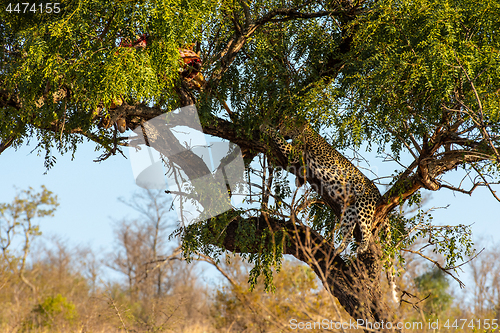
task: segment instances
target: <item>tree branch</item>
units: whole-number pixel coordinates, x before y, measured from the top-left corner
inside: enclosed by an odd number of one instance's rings
[[[347,10],[327,11],[321,11],[309,13],[303,13],[297,10],[305,5],[304,3],[303,5],[296,8],[281,8],[273,10],[264,15],[253,23],[245,24],[245,28],[240,32],[236,31],[227,43],[225,47],[218,55],[215,59],[220,59],[220,67],[215,70],[212,74],[209,81],[207,82],[205,91],[210,95],[216,88],[223,75],[227,71],[234,60],[238,52],[242,49],[245,44],[247,39],[258,29],[269,22],[282,22],[300,18],[305,19],[317,18],[335,15],[345,14]],[[283,16],[283,18],[275,19],[276,16]],[[245,7],[243,7],[246,16],[249,12],[245,11]],[[244,19],[248,22],[248,16]]]
[[[442,271],[450,276],[459,283],[461,289],[465,287],[465,284],[460,280],[448,271],[450,270],[443,267],[436,261],[425,255],[419,251],[415,251],[408,249],[400,249],[403,251],[411,253],[416,254],[427,260],[431,262]]]
[[[472,165],[472,166],[474,169],[479,175],[483,180],[493,196],[494,196],[495,199],[500,202],[500,198],[496,195],[496,191],[495,191],[491,188],[490,183],[486,180],[484,176],[480,170],[478,170],[476,166]]]
[[[472,193],[477,187],[483,185],[480,183],[475,183],[471,189],[469,190],[468,191],[457,187],[451,186],[444,184],[441,185],[442,188],[446,188],[451,190],[454,191],[460,192],[466,194],[467,194],[470,196]]]
[[[0,154],[12,145],[14,141],[14,136],[10,136],[12,137],[7,138],[7,140],[2,142],[0,142]]]

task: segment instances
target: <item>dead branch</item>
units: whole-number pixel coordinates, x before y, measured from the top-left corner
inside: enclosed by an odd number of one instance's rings
[[[408,249],[401,249],[401,251],[403,251],[411,253],[416,254],[429,261],[433,263],[437,267],[445,273],[449,275],[460,284],[460,288],[464,288],[465,286],[465,284],[460,280],[448,271],[449,270],[452,268],[445,268],[441,266],[442,265],[438,262],[425,255],[419,251],[415,251]]]

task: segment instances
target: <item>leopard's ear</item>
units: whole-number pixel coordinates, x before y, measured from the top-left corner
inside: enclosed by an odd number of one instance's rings
[[[292,138],[297,136],[301,134],[304,130],[307,125],[307,121],[302,121],[299,119],[295,119],[290,118],[286,118],[284,119],[280,122],[279,131],[281,135],[288,138]]]

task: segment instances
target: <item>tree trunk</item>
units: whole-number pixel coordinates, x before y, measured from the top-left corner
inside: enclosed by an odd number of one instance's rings
[[[292,255],[299,260],[309,265],[320,279],[329,293],[336,297],[345,310],[356,320],[361,320],[381,323],[389,321],[391,317],[390,309],[384,301],[380,287],[380,278],[382,270],[381,253],[381,245],[372,240],[368,250],[364,253],[351,261],[345,260],[338,255],[334,257],[335,247],[323,237],[310,228],[302,224],[262,216],[258,218],[237,218],[227,225],[224,239],[221,241],[217,232],[212,235],[214,244],[221,245],[227,250],[237,253],[258,253],[261,248],[260,240],[262,233],[269,229],[275,232],[285,229],[288,237],[282,253]],[[256,235],[251,237],[256,240],[254,244],[248,244],[248,239],[245,240],[244,248],[239,246],[241,234],[237,230],[249,224],[254,224]]]

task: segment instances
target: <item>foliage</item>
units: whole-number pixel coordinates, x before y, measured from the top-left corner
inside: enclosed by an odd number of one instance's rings
[[[248,267],[235,257],[230,263],[222,266],[227,273],[231,275],[230,283],[215,292],[211,314],[214,319],[214,327],[220,330],[231,325],[234,331],[269,331],[276,327],[283,327],[292,317],[301,320],[305,320],[313,313],[321,307],[323,313],[330,312],[331,308],[327,294],[319,290],[318,281],[310,268],[290,261],[284,261],[282,271],[274,273],[275,292],[266,292],[261,285],[250,291],[249,284],[245,283],[243,274],[237,273],[239,266]],[[242,316],[242,312],[247,314]]]
[[[342,83],[342,87],[352,92],[345,112],[340,115],[344,118],[357,117],[362,123],[366,137],[383,145],[390,143],[393,151],[399,154],[410,133],[419,139],[443,121],[443,106],[452,109],[449,117],[458,117],[460,112],[454,109],[463,108],[477,112],[483,111],[485,120],[490,124],[492,132],[498,134],[500,98],[497,90],[500,85],[499,62],[500,41],[496,32],[500,27],[496,15],[500,9],[498,1],[435,1],[431,0],[411,1],[377,1],[372,10],[351,26],[356,32],[352,61],[353,71]],[[472,126],[476,116],[463,111],[467,116],[467,126]],[[388,135],[388,128],[398,136]]]
[[[273,268],[279,271],[283,255],[283,247],[286,241],[287,237],[285,232],[279,230],[275,232],[267,231],[261,234],[257,233],[253,224],[240,224],[237,231],[238,237],[237,246],[242,252],[241,256],[249,262],[253,266],[249,274],[249,283],[252,289],[256,287],[260,276],[264,277],[265,289],[270,291],[274,290],[273,279]],[[225,229],[228,223],[233,219],[239,216],[242,213],[237,210],[227,212],[218,216],[215,224],[213,222],[208,228],[208,222],[199,223],[191,225],[181,230],[183,239],[183,255],[190,261],[200,253],[215,258],[218,263],[223,253],[220,246],[218,247],[214,245],[224,239],[219,235],[224,235]],[[258,251],[250,250],[256,243],[259,246]]]
[[[2,48],[0,74],[0,86],[22,96],[23,112],[1,108],[0,138],[5,139],[12,135],[16,136],[19,144],[35,134],[40,141],[40,146],[50,157],[50,149],[55,146],[62,154],[71,148],[74,152],[82,140],[78,137],[40,130],[61,119],[69,119],[65,126],[66,131],[79,130],[88,131],[102,140],[103,144],[109,143],[109,133],[96,128],[93,121],[94,111],[100,103],[107,108],[119,95],[130,103],[139,102],[147,103],[162,100],[169,95],[178,79],[179,58],[178,47],[199,39],[204,23],[210,15],[218,16],[214,10],[217,2],[205,1],[163,1],[151,3],[147,2],[122,1],[118,2],[85,0],[76,2],[72,1],[62,2],[60,14],[34,14],[22,15],[1,10]],[[121,42],[135,40],[137,35],[147,34],[151,36],[149,47],[145,50],[118,47]],[[71,104],[49,98],[63,86],[71,96]]]
[[[440,121],[442,105],[453,108],[457,98],[472,110],[482,104],[485,120],[498,131],[499,111],[498,39],[495,33],[499,27],[495,16],[499,9],[497,1],[402,1],[388,0],[364,3],[374,8],[350,24],[355,37],[346,75],[332,84],[318,82],[311,86],[314,75],[321,79],[317,64],[328,51],[336,48],[342,37],[335,18],[324,18],[316,20],[287,21],[258,30],[247,42],[244,55],[238,55],[233,66],[221,82],[221,97],[229,99],[246,131],[254,126],[264,117],[279,117],[285,111],[293,115],[300,114],[316,124],[335,126],[337,145],[345,146],[350,142],[360,143],[365,139],[384,145],[390,142],[395,153],[401,151],[407,132],[420,137]],[[101,103],[108,107],[119,95],[131,102],[163,102],[168,104],[167,110],[175,106],[173,88],[176,83],[179,64],[177,50],[180,46],[198,40],[207,56],[215,55],[224,45],[216,41],[230,36],[232,26],[224,20],[225,13],[241,10],[239,5],[213,1],[178,1],[140,2],[123,1],[116,3],[88,1],[64,2],[59,15],[2,13],[4,20],[1,79],[3,88],[18,92],[24,101],[23,112],[5,114],[0,127],[3,139],[13,133],[21,137],[29,136],[32,130],[64,117],[72,120],[65,125],[67,130],[79,128],[89,130],[101,137],[108,135],[92,127],[92,110]],[[62,86],[69,87],[73,98],[70,105],[63,106],[62,102],[52,103],[47,97],[43,107],[37,108],[34,103],[43,95],[49,96]],[[118,47],[122,40],[132,40],[144,33],[152,37],[147,49],[139,50]],[[49,132],[37,133],[43,148],[50,149],[58,140],[48,140]],[[274,3],[253,4],[256,13],[273,8]],[[205,71],[209,73],[216,69],[215,59],[205,59]],[[63,142],[78,144],[76,137],[62,135]],[[207,102],[206,107],[217,108],[218,102]],[[64,152],[64,144],[58,143],[57,148]]]
[[[475,256],[477,252],[472,239],[472,233],[471,226],[461,225],[435,225],[432,214],[433,208],[426,210],[423,209],[423,201],[420,191],[407,200],[407,205],[401,205],[401,210],[397,213],[392,213],[389,220],[390,224],[391,235],[390,242],[385,242],[385,248],[387,258],[397,257],[401,265],[405,266],[405,259],[400,251],[410,251],[425,258],[427,256],[424,250],[429,249],[432,253],[444,258],[444,264],[442,268],[447,270],[451,270],[458,273],[458,267],[470,258]],[[421,248],[414,248],[419,245]]]
[[[27,329],[33,329],[36,327],[44,327],[51,328],[55,320],[60,317],[70,325],[77,319],[77,314],[75,306],[72,302],[68,302],[66,297],[63,297],[60,293],[55,296],[48,296],[32,310],[34,318],[30,318],[30,320],[24,324]]]
[[[423,309],[432,319],[436,318],[450,306],[452,302],[452,296],[446,291],[449,287],[449,283],[443,271],[437,268],[435,268],[415,278],[417,288],[421,295],[425,298],[424,309]]]

